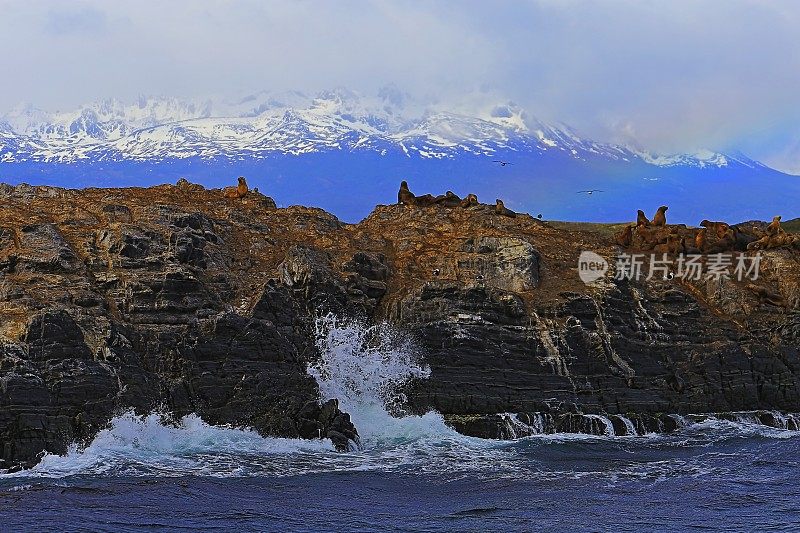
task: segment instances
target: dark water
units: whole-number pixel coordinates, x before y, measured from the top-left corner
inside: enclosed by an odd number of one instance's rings
[[[0,478],[0,527],[3,531],[84,529],[133,531],[171,529],[235,530],[486,531],[526,530],[531,531],[800,531],[800,434],[718,420],[690,426],[671,436],[619,437],[541,436],[503,443],[430,432],[431,423],[411,437],[389,441],[376,436],[360,451],[341,454],[322,446],[277,439],[264,439],[240,430],[212,428],[196,420],[188,420],[182,428],[164,428],[153,420],[128,418],[82,452],[75,451],[36,470]]]

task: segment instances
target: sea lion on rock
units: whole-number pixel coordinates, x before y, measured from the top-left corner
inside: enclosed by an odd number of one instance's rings
[[[244,177],[240,176],[238,179],[238,185],[235,187],[226,187],[223,191],[224,196],[227,198],[231,198],[236,199],[245,197],[249,191],[247,183]]]
[[[695,237],[695,246],[700,252],[704,252],[707,248],[707,229],[703,228],[698,231]]]
[[[469,193],[460,203],[460,207],[466,208],[478,205],[478,199],[475,194]]]
[[[495,210],[496,214],[511,217],[516,217],[516,213],[513,211],[505,207],[503,201],[499,199],[496,199],[496,206]]]
[[[668,253],[677,255],[687,253],[685,242],[685,238],[684,238],[677,234],[669,234],[667,243],[668,249]]]
[[[759,237],[756,233],[754,228],[749,228],[742,226],[736,225],[731,227],[735,233],[735,241],[734,249],[738,251],[745,251],[750,243],[757,241]]]
[[[666,212],[669,208],[666,206],[660,206],[657,211],[652,220],[652,225],[657,226],[666,226]]]
[[[444,195],[436,196],[435,203],[442,205],[446,207],[456,207],[460,206],[462,199],[455,194],[451,191],[448,190]]]
[[[636,225],[646,227],[650,226],[650,222],[642,210],[637,210],[637,218]]]
[[[633,233],[633,228],[635,227],[629,224],[619,232],[615,236],[615,241],[620,247],[626,248],[630,246],[632,241]]]
[[[719,239],[723,239],[728,233],[732,226],[724,222],[714,222],[704,219],[700,224],[700,226],[704,227],[713,232]]]
[[[777,235],[785,231],[781,228],[781,215],[774,217],[772,221],[767,227],[767,235]]]
[[[706,251],[710,253],[719,253],[731,251],[734,249],[736,241],[735,232],[731,227],[726,224],[723,226],[717,226],[715,235],[716,239],[715,241],[707,246]]]
[[[434,205],[437,199],[430,194],[426,194],[421,196],[415,197],[413,201],[414,205],[421,207],[426,207]]]
[[[757,240],[752,242],[747,245],[747,250],[760,250],[767,249],[769,244],[770,236],[767,235]]]
[[[201,191],[205,189],[202,185],[196,184],[190,182],[185,178],[182,177],[177,181],[176,186],[180,189],[188,192],[197,191]]]
[[[657,253],[675,254],[682,253],[682,245],[680,236],[676,234],[669,234],[667,237],[666,242],[658,244],[654,246],[653,251]]]
[[[400,188],[398,192],[398,203],[405,205],[414,205],[416,197],[409,189],[407,183],[404,179],[400,184]]]
[[[747,247],[748,250],[764,250],[787,247],[797,247],[800,243],[800,239],[796,236],[785,233],[781,233],[772,235],[767,235],[756,241],[751,243]]]
[[[784,232],[775,235],[769,236],[769,248],[773,248],[790,247],[794,244],[795,237],[791,235]]]
[[[682,237],[682,242],[683,254],[700,254],[701,250],[696,247],[695,240],[693,239],[688,243],[686,237]]]

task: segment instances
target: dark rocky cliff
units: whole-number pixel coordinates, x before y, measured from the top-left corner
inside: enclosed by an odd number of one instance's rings
[[[363,222],[348,226],[322,210],[300,207],[277,209],[270,198],[253,192],[242,199],[225,199],[221,193],[186,184],[145,189],[92,189],[77,191],[43,187],[0,186],[0,468],[33,463],[43,450],[62,452],[71,441],[88,439],[115,414],[130,407],[142,413],[157,409],[179,416],[193,411],[209,422],[250,426],[267,435],[311,437],[328,436],[340,447],[355,437],[355,429],[333,401],[320,405],[317,385],[304,369],[317,355],[312,331],[314,315],[323,310],[390,321],[416,338],[432,375],[408,390],[412,411],[438,410],[459,431],[480,436],[505,437],[531,429],[548,431],[631,432],[672,429],[678,414],[761,410],[755,415],[762,423],[795,426],[771,411],[800,412],[800,252],[793,250],[764,251],[760,278],[754,282],[661,280],[619,281],[609,278],[588,287],[577,277],[579,251],[592,250],[610,259],[617,253],[612,239],[597,233],[557,228],[527,216],[499,217],[489,205],[466,208],[380,206]]]

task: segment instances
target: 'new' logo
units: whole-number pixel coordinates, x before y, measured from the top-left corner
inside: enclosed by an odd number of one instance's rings
[[[587,285],[591,284],[604,277],[609,268],[609,264],[603,257],[592,251],[582,251],[579,257],[578,271],[580,279]]]

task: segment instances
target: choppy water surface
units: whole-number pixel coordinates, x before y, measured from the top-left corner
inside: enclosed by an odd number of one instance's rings
[[[256,530],[399,530],[448,531],[452,530],[641,531],[659,530],[800,531],[800,433],[714,419],[688,426],[673,434],[626,437],[571,435],[540,435],[508,442],[490,441],[461,436],[447,427],[437,413],[402,417],[396,407],[403,402],[399,389],[408,378],[425,379],[428,370],[415,364],[410,349],[387,332],[321,321],[318,341],[326,359],[311,371],[325,396],[337,396],[364,438],[360,449],[345,453],[335,452],[329,442],[266,438],[248,430],[210,426],[191,415],[176,426],[163,425],[157,413],[141,418],[130,413],[119,416],[84,449],[72,448],[66,456],[48,455],[34,469],[0,476],[0,530],[87,529],[142,530],[186,528]]]

